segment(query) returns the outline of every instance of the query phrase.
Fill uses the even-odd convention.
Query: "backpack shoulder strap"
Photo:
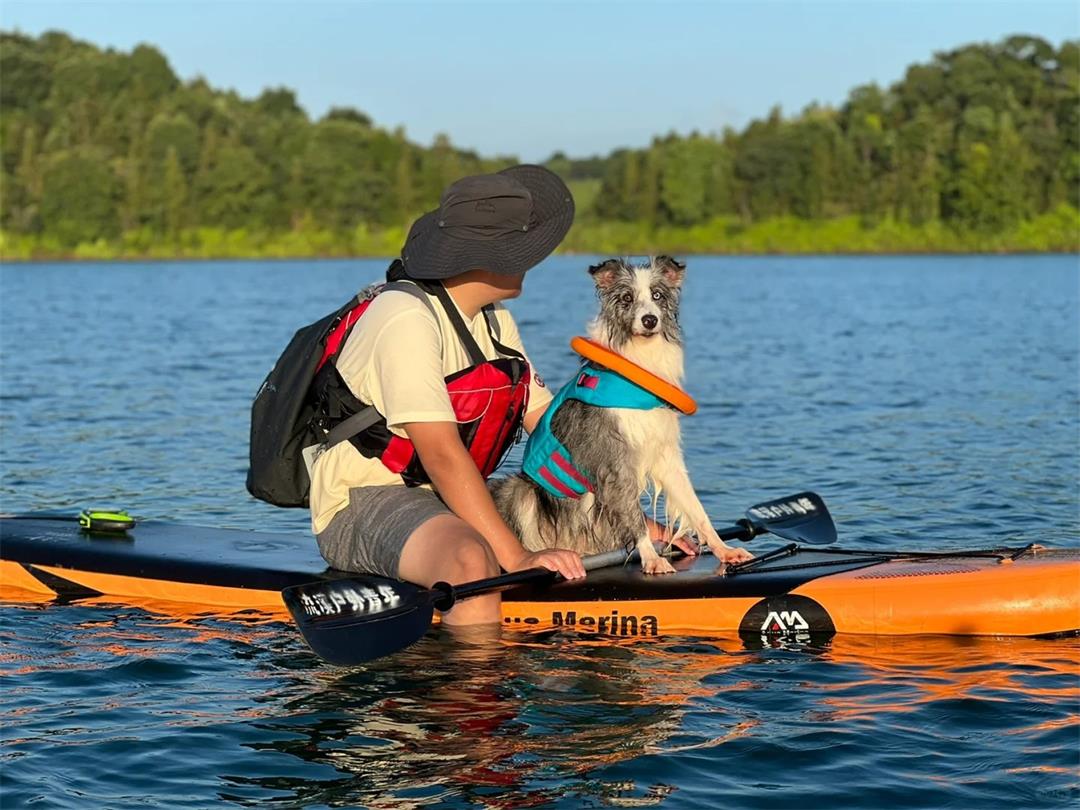
[[[405,292],[415,297],[422,302],[432,315],[436,315],[434,308],[427,294],[417,284],[403,281],[394,281],[383,285],[380,292],[384,292],[393,290]]]
[[[323,443],[324,449],[328,449],[363,432],[377,423],[382,417],[373,406],[368,406],[338,423],[326,435]]]
[[[444,285],[437,282],[418,282],[419,286],[437,297],[448,317],[459,339],[465,348],[473,364],[478,365],[488,361],[466,326],[462,317],[456,305],[451,298]]]

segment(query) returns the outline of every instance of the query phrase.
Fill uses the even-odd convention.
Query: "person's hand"
[[[672,545],[684,552],[688,556],[696,556],[699,552],[699,548],[696,540],[689,535],[673,536],[669,528],[667,529],[663,537],[658,539],[666,545]]]
[[[536,552],[528,553],[513,566],[512,571],[517,571],[540,567],[557,572],[568,580],[584,578],[586,574],[579,553],[562,549],[546,549]]]
[[[696,541],[688,535],[674,536],[670,526],[657,523],[646,517],[646,521],[650,531],[650,536],[654,543],[660,542],[666,545],[673,545],[682,551],[688,556],[696,556],[699,552]]]

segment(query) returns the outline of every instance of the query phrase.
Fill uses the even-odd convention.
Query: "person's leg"
[[[427,587],[439,581],[457,584],[499,575],[500,568],[493,552],[484,538],[463,520],[452,513],[448,513],[430,518],[413,531],[405,543],[398,562],[398,578]],[[494,593],[463,600],[442,615],[442,623],[449,625],[497,624],[501,621],[499,593]]]
[[[369,573],[409,581],[427,588],[439,580],[457,584],[498,575],[500,570],[493,553],[483,537],[457,516],[429,489],[399,486],[353,488],[348,504],[317,537],[320,551],[330,565],[341,570]],[[498,624],[500,620],[500,599],[498,593],[465,600],[442,615],[446,625]]]

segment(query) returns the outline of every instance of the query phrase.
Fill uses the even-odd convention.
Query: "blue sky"
[[[128,50],[142,41],[160,47],[182,79],[202,75],[214,86],[253,96],[267,86],[289,86],[313,118],[335,105],[355,106],[385,127],[404,126],[410,138],[427,145],[437,132],[446,132],[457,145],[487,154],[513,154],[525,160],[542,160],[558,148],[576,156],[647,144],[652,136],[672,131],[720,132],[725,125],[740,128],[778,103],[789,114],[814,101],[838,105],[852,87],[872,80],[886,85],[901,78],[906,65],[963,43],[996,40],[1015,32],[1034,33],[1056,44],[1080,36],[1080,4],[1073,0],[939,0],[850,0],[846,2],[544,2],[540,0],[489,2],[331,2],[292,0],[131,0],[127,2],[2,0],[0,26],[34,35],[57,28],[99,45]]]

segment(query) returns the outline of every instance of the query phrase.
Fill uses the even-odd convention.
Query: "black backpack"
[[[411,283],[394,282],[367,288],[341,307],[318,321],[297,331],[258,390],[253,402],[250,438],[250,464],[246,484],[249,493],[256,498],[280,507],[308,507],[310,482],[303,451],[310,446],[324,444],[328,447],[363,431],[381,418],[374,408],[368,407],[336,426],[329,434],[320,427],[317,418],[321,403],[313,385],[319,370],[336,359],[352,329],[375,296],[388,289],[402,290],[418,296],[430,309],[431,303],[417,286]]]

